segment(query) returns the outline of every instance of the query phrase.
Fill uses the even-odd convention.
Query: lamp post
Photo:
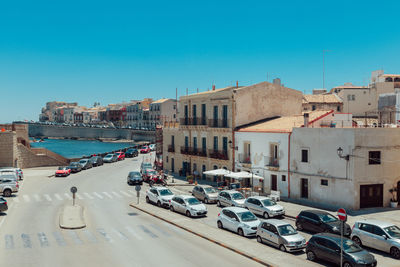
[[[337,150],[337,153],[339,157],[340,158],[344,159],[348,161],[350,157],[350,156],[349,154],[344,156],[343,155],[343,150],[340,146]]]

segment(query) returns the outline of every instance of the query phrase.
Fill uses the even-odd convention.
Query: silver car
[[[305,238],[296,231],[291,224],[283,220],[269,219],[262,222],[258,227],[256,235],[258,243],[266,243],[270,245],[274,246],[278,248],[284,252],[293,252],[303,250],[306,246],[306,242]]]
[[[193,196],[207,204],[212,203],[216,203],[218,198],[218,191],[214,188],[212,186],[206,185],[198,185],[193,188],[192,193]]]
[[[369,247],[386,252],[391,254],[391,256],[397,259],[400,259],[400,228],[397,226],[391,223],[375,220],[364,220],[355,222],[352,230],[351,239],[357,244]]]
[[[217,205],[220,207],[224,206],[227,207],[233,206],[236,207],[240,207],[244,208],[245,206],[244,207],[245,198],[241,193],[234,190],[226,190],[222,191],[218,194]]]
[[[192,196],[180,195],[182,196],[174,196],[171,201],[170,206],[171,211],[174,211],[182,213],[189,217],[193,217],[206,216],[207,212],[207,209],[205,205],[201,203],[198,199]]]
[[[222,209],[220,213],[218,214],[217,223],[218,228],[222,229],[226,229],[237,233],[242,236],[252,236],[256,235],[258,225],[260,224],[260,220],[252,213],[245,208],[235,207],[227,207]]]
[[[19,185],[17,180],[11,179],[3,179],[1,180],[0,181],[0,192],[2,192],[4,197],[9,197],[11,196],[13,192],[18,192],[19,188]]]
[[[285,212],[284,208],[271,199],[267,197],[261,196],[253,196],[246,199],[244,204],[246,208],[247,208],[255,214],[263,217],[267,219],[271,217],[282,216],[286,213]]]

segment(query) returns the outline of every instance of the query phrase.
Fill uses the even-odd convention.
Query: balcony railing
[[[168,152],[175,152],[175,145],[168,145]]]
[[[180,124],[183,125],[188,125],[186,126],[193,125],[193,126],[200,125],[207,125],[207,121],[206,118],[198,117],[194,117],[190,118],[189,117],[185,118],[181,118],[180,120]]]
[[[218,150],[210,149],[209,152],[209,157],[212,158],[224,160],[228,160],[229,159],[228,156],[228,152],[223,150]]]
[[[228,124],[228,120],[222,119],[209,119],[208,121],[208,125],[209,127],[218,128],[229,128]]]
[[[189,149],[191,148],[183,146],[182,146],[180,150],[181,152],[181,154],[185,154],[188,155],[189,153]]]
[[[240,153],[239,156],[239,162],[245,164],[251,164],[251,155],[242,153]]]
[[[279,167],[279,159],[272,157],[268,156],[264,156],[264,165],[270,167]]]

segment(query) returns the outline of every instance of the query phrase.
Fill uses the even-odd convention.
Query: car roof
[[[221,209],[223,210],[227,210],[237,213],[248,211],[247,209],[238,207],[228,207]]]
[[[212,188],[212,186],[208,185],[197,185],[197,187],[208,188]]]
[[[378,220],[370,219],[366,219],[364,220],[359,220],[355,222],[358,223],[366,223],[370,224],[384,228],[387,227],[395,225],[392,223],[387,222]]]
[[[235,193],[241,193],[235,190],[224,190],[220,192],[225,192],[230,194]]]
[[[330,233],[319,233],[315,234],[311,237],[318,237],[325,238],[331,240],[340,244],[340,237],[341,239],[340,235],[338,235]]]
[[[284,220],[274,219],[265,219],[267,220],[263,220],[263,222],[266,222],[271,224],[277,226],[287,225],[290,224],[290,223]]]
[[[190,195],[176,195],[176,197],[179,197],[183,199],[196,198]]]
[[[261,200],[265,200],[266,199],[271,200],[271,198],[264,196],[250,196],[249,198],[248,196],[248,200],[250,198]]]
[[[317,214],[328,214],[326,213],[330,214],[330,213],[325,211],[319,210],[304,210],[299,213],[306,212]]]
[[[156,190],[169,189],[167,187],[161,186],[153,186],[153,188],[155,188]]]

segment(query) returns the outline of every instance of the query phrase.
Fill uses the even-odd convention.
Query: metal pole
[[[341,251],[340,262],[340,266],[343,266],[343,231],[344,221],[341,221],[341,242],[340,240],[341,244]]]

